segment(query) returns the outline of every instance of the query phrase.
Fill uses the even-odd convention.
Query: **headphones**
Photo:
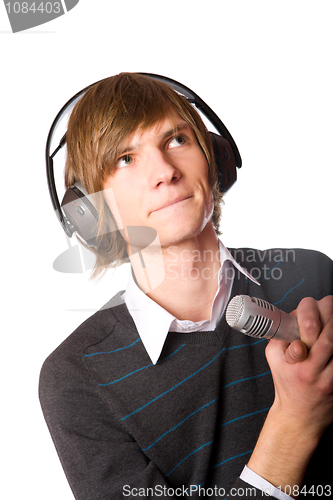
[[[52,205],[67,236],[71,237],[75,232],[87,247],[96,247],[94,233],[99,216],[93,201],[93,196],[88,194],[79,181],[67,189],[60,205],[57,193],[54,172],[53,160],[56,155],[66,143],[66,133],[64,134],[55,150],[51,153],[51,146],[55,131],[57,127],[66,114],[70,113],[75,105],[87,91],[98,81],[74,95],[59,111],[51,126],[46,143],[46,163],[47,179]],[[190,89],[176,81],[163,76],[146,73],[139,73],[155,80],[167,83],[171,87],[199,110],[215,128],[219,134],[209,132],[213,147],[217,169],[219,190],[225,194],[237,180],[237,173],[236,168],[242,167],[242,160],[236,144],[226,127],[210,107],[197,95]]]

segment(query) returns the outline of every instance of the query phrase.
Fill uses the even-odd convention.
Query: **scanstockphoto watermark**
[[[140,488],[132,487],[129,485],[124,485],[122,493],[124,498],[134,498],[138,497],[155,498],[188,498],[192,497],[199,498],[225,498],[227,493],[225,488],[216,486],[212,487],[204,487],[200,485],[192,485],[188,487],[182,486],[174,488],[163,485],[157,485],[153,487]],[[247,487],[241,488],[233,488],[228,492],[227,496],[231,497],[256,496],[257,492],[255,487]]]
[[[168,248],[167,256],[166,270],[170,279],[190,279],[195,280],[201,278],[208,280],[219,273],[221,257],[220,250],[214,252],[211,250],[206,250],[202,252],[198,250],[184,250],[178,253],[174,245]],[[232,251],[234,259],[255,279],[259,281],[264,280],[281,280],[284,272],[280,266],[283,262],[295,262],[296,258],[296,253],[294,249],[271,249],[262,251],[254,249],[236,249]],[[227,266],[224,270],[223,277],[223,281],[234,279],[236,274],[240,275],[240,270],[233,266]],[[188,269],[187,263],[198,264]]]
[[[280,280],[283,276],[283,269],[280,267],[283,262],[291,262],[295,263],[296,259],[296,251],[293,249],[273,249],[263,250],[251,249],[236,249],[233,251],[234,257],[237,262],[242,262],[245,270],[255,279],[259,281],[272,279],[275,280]]]
[[[260,489],[251,486],[237,487],[232,487],[228,492],[225,488],[216,486],[212,487],[206,487],[199,485],[192,485],[187,487],[183,486],[173,488],[162,485],[157,485],[153,487],[133,487],[124,484],[122,492],[124,498],[134,498],[138,497],[145,498],[188,498],[192,497],[197,498],[217,498],[254,497],[258,498],[258,495],[263,498],[268,497],[281,492],[289,496],[298,496],[300,493],[311,498],[318,497],[331,497],[332,489],[331,485],[320,485],[308,487],[306,486],[300,487],[296,485],[292,486],[287,485],[283,487],[280,486],[276,488],[269,484],[261,487]]]
[[[41,0],[34,1],[30,0],[23,1],[19,0],[4,0],[6,10],[13,33],[23,31],[49,22],[56,18],[65,14],[75,7],[79,2],[79,0],[51,0],[47,1]]]

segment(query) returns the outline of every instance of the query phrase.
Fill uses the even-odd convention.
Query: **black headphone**
[[[66,234],[70,237],[75,232],[86,245],[92,247],[96,247],[94,232],[98,218],[98,214],[91,197],[79,182],[66,189],[61,205],[58,198],[54,175],[53,159],[58,152],[66,143],[66,133],[64,134],[55,150],[51,153],[50,151],[52,140],[55,130],[62,119],[74,106],[86,92],[90,88],[99,82],[95,82],[74,95],[60,110],[53,122],[48,135],[46,146],[46,166],[48,186],[53,207]],[[202,113],[220,134],[209,132],[212,141],[217,169],[219,190],[225,194],[236,181],[237,177],[236,168],[240,168],[242,164],[241,157],[236,144],[228,130],[219,118],[203,100],[191,90],[178,82],[163,76],[146,73],[139,73],[159,81],[165,82],[192,104]]]

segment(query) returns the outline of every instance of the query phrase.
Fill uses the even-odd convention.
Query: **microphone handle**
[[[276,333],[270,338],[275,339],[286,341],[290,343],[294,340],[300,339],[299,327],[298,326],[297,318],[283,311],[279,310],[280,312],[280,324],[277,329]]]

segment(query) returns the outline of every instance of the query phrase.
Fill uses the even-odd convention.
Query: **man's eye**
[[[125,155],[119,159],[117,163],[117,167],[119,168],[123,167],[128,166],[133,163],[133,157],[130,155]]]
[[[177,136],[170,140],[168,147],[171,149],[172,148],[178,147],[184,145],[186,142],[186,140],[184,136],[180,135],[181,136]]]

